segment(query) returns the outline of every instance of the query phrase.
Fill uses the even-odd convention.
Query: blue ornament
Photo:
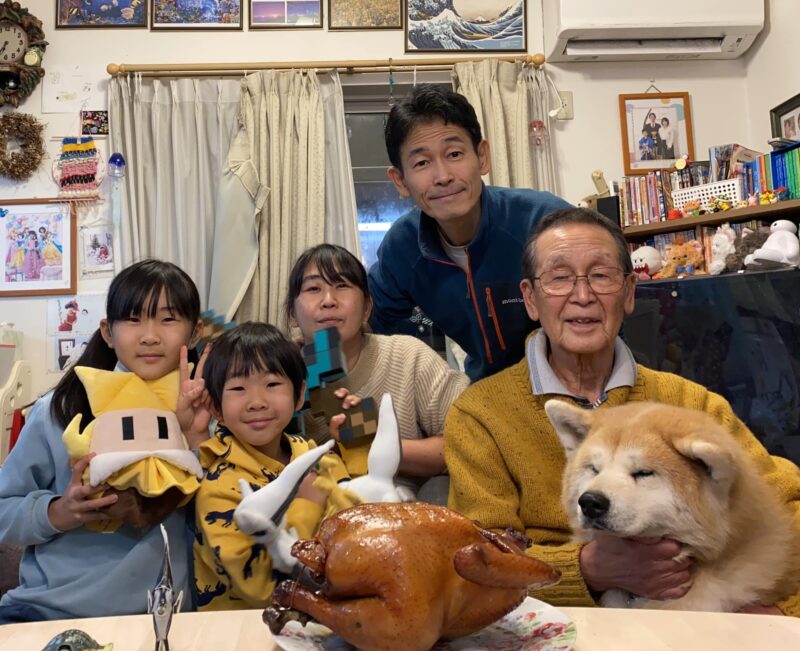
[[[108,175],[114,177],[124,177],[125,175],[126,161],[121,153],[115,152],[110,157],[108,163]]]

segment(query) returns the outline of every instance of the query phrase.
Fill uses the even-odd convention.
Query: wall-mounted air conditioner
[[[764,25],[764,0],[670,0],[666,2],[650,2],[642,0],[543,0],[544,22],[544,36],[547,60],[552,62],[577,61],[679,60],[696,59],[728,59],[738,57],[748,49]]]

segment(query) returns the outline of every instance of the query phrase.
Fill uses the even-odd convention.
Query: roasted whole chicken
[[[290,579],[280,582],[273,598],[283,609],[303,612],[363,651],[427,651],[441,638],[452,638],[470,634],[504,616],[522,602],[529,590],[558,582],[560,571],[523,553],[519,540],[510,534],[499,535],[480,528],[470,520],[446,508],[424,503],[380,503],[361,505],[347,509],[323,522],[315,539],[296,541],[291,552],[309,571],[319,588],[314,590]],[[265,617],[275,633],[285,622],[276,609],[267,609]]]

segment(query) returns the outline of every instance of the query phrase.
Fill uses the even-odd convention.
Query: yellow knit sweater
[[[572,544],[569,523],[560,501],[562,471],[565,464],[563,449],[544,411],[544,403],[554,395],[533,396],[527,362],[525,358],[515,365],[468,388],[452,406],[445,425],[445,457],[451,478],[449,506],[489,529],[502,530],[510,526],[523,531],[535,542],[528,553],[560,569],[563,577],[558,585],[535,592],[534,596],[557,605],[570,606],[596,605],[582,577],[579,563],[580,545]],[[788,460],[770,456],[754,436],[736,416],[725,399],[699,385],[674,375],[639,367],[635,386],[612,389],[601,409],[636,401],[648,400],[703,410],[727,427],[753,458],[767,480],[795,513],[795,520],[800,530],[800,470]],[[799,593],[777,604],[786,615],[800,616],[800,597]]]

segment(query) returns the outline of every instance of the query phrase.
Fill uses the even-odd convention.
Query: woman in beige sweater
[[[338,329],[349,375],[329,385],[363,397],[372,396],[378,403],[385,392],[391,393],[401,435],[403,456],[399,472],[399,483],[408,486],[420,499],[445,503],[447,498],[447,480],[440,477],[445,471],[442,435],[445,417],[451,404],[470,382],[466,376],[451,369],[435,351],[417,338],[401,335],[384,336],[364,333],[372,306],[368,288],[366,271],[360,261],[343,247],[323,244],[308,249],[299,257],[290,274],[286,309],[290,325],[299,328],[306,343],[312,343],[315,331],[333,326]],[[350,475],[357,476],[366,473],[366,447],[362,450],[342,450]],[[329,437],[328,426],[323,417],[315,418],[305,413],[305,432],[319,444]]]

